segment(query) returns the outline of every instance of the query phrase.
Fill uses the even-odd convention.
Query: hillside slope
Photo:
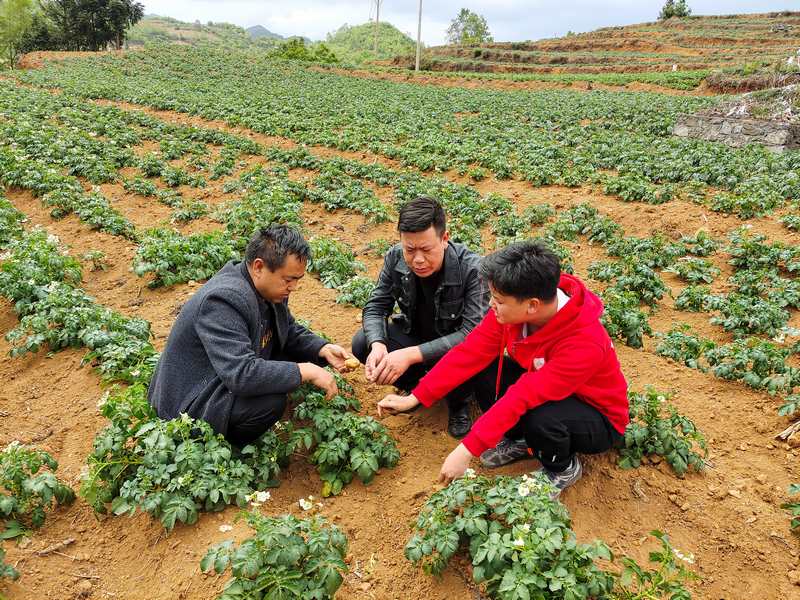
[[[217,23],[209,22],[205,24],[198,21],[192,23],[184,22],[174,18],[155,15],[147,15],[131,29],[128,38],[128,44],[133,47],[140,46],[149,43],[177,43],[191,45],[202,43],[215,43],[242,48],[284,38],[259,25],[247,29],[228,23]]]
[[[378,59],[388,59],[398,55],[411,53],[415,52],[415,42],[407,35],[389,23],[381,22],[379,26],[378,37],[378,49],[376,54],[374,45],[376,32],[375,23],[366,23],[354,26],[344,25],[334,32],[328,34],[326,43],[340,59],[350,62],[360,63]]]
[[[489,43],[474,47],[452,46],[432,47],[425,52],[423,66],[424,70],[514,73],[629,73],[695,71],[730,67],[756,62],[767,64],[784,61],[800,47],[800,12],[785,11],[780,13],[710,16],[695,16],[687,18],[600,29],[591,32],[535,41]],[[410,53],[394,59],[396,65],[411,66],[413,59]]]

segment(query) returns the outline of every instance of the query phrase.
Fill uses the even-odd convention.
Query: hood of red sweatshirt
[[[517,324],[505,326],[505,340],[517,340],[513,345],[517,347],[534,344],[538,346],[547,345],[561,338],[574,335],[577,330],[587,327],[595,327],[604,309],[601,299],[587,288],[584,283],[574,276],[569,274],[562,274],[558,286],[570,299],[546,324],[525,338],[521,339],[522,324]]]

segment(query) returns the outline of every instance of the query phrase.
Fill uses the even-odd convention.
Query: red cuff
[[[439,399],[434,396],[427,387],[422,382],[418,386],[413,389],[411,393],[417,398],[422,405],[426,407],[430,407],[438,401]]]
[[[462,439],[461,443],[465,446],[472,455],[477,457],[489,448],[477,435],[473,430],[468,435]]]

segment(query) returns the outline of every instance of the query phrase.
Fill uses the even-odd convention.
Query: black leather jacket
[[[449,242],[445,254],[443,277],[435,293],[435,330],[441,337],[419,345],[425,363],[435,362],[449,350],[461,342],[466,336],[484,317],[488,309],[489,297],[488,289],[480,277],[478,268],[481,257],[461,244]],[[399,310],[392,317],[393,322],[401,325],[406,334],[411,332],[416,305],[416,277],[404,260],[401,244],[397,244],[387,252],[377,285],[363,311],[363,327],[368,349],[375,342],[387,343],[387,318],[393,314],[396,305]]]

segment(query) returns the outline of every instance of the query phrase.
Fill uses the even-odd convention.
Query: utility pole
[[[380,12],[380,8],[383,0],[374,0],[376,8],[375,32],[374,51],[377,57],[379,42]]]
[[[422,8],[422,0],[419,0],[418,26],[417,37],[416,55],[415,68],[415,72],[418,72],[420,69],[420,60],[421,38],[421,30]]]

